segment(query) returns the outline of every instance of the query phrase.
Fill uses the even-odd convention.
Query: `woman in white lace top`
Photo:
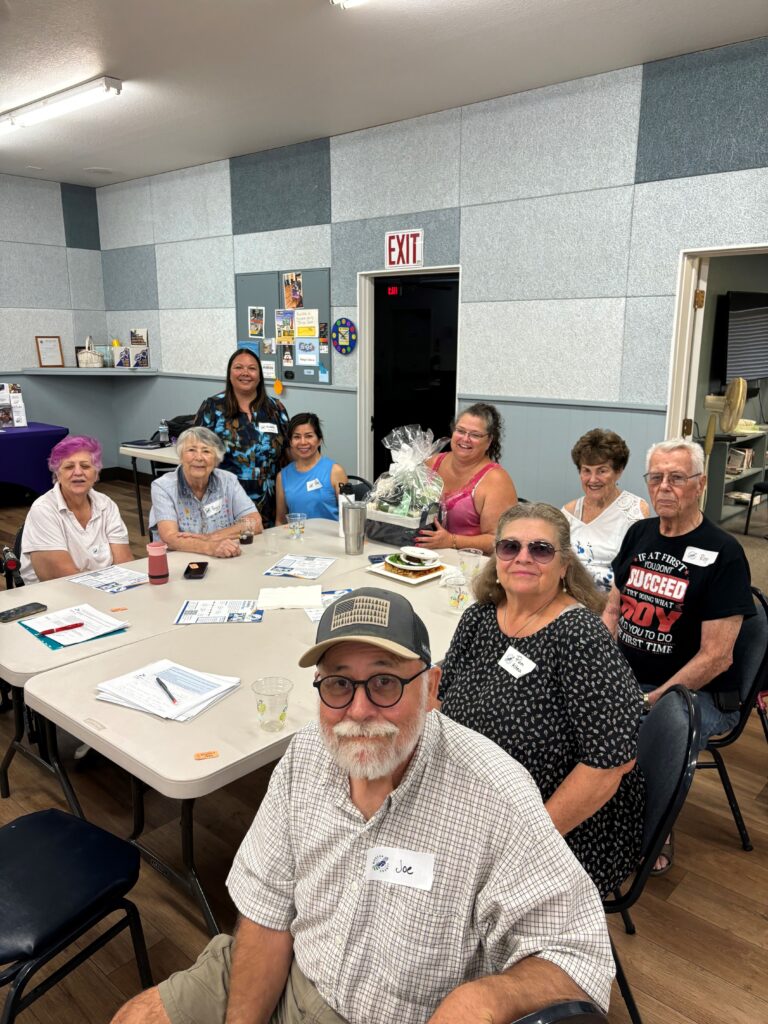
[[[629,492],[620,490],[617,485],[629,458],[629,450],[623,439],[614,432],[597,428],[584,434],[572,448],[571,457],[578,470],[584,496],[567,503],[562,509],[570,525],[572,547],[600,590],[609,592],[613,578],[611,563],[618,552],[624,536],[632,523],[649,516],[649,507],[644,500]]]

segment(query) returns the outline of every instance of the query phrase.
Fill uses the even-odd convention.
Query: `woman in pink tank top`
[[[418,545],[434,549],[471,547],[481,549],[488,555],[492,551],[497,521],[503,511],[517,503],[517,495],[511,476],[497,463],[500,456],[501,417],[494,405],[478,402],[464,410],[455,421],[452,433],[450,450],[434,457],[427,462],[443,478],[444,490],[442,501],[446,510],[445,522],[434,530],[422,530],[415,541]]]

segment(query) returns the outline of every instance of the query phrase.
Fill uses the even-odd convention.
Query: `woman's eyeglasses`
[[[457,436],[466,438],[473,442],[478,442],[489,435],[486,433],[481,433],[473,431],[469,431],[463,428],[456,427],[453,432]]]
[[[526,547],[531,558],[539,564],[546,564],[552,561],[558,549],[548,542],[540,540],[536,540],[527,543]],[[496,542],[495,551],[497,558],[502,561],[510,561],[518,557],[524,545],[518,539],[503,539]]]

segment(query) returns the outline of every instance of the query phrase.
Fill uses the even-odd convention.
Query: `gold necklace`
[[[510,634],[508,630],[508,616],[509,602],[505,603],[504,614],[504,631],[509,639],[517,639],[522,638],[522,634],[529,624],[555,600],[558,595],[557,593],[534,612],[519,629],[516,634]]]

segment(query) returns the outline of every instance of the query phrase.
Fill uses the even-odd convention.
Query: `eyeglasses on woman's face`
[[[377,673],[365,680],[355,680],[339,675],[330,675],[314,681],[313,685],[318,691],[320,698],[325,705],[336,710],[344,708],[352,704],[357,686],[363,686],[369,701],[377,707],[388,708],[398,704],[402,697],[406,686],[428,669],[424,668],[409,678],[405,679],[390,673]]]
[[[496,542],[495,549],[497,558],[504,562],[512,561],[519,556],[524,546],[527,547],[528,554],[536,562],[543,565],[551,562],[559,549],[549,542],[542,540],[533,540],[524,545],[520,540],[512,539],[502,539]]]
[[[453,432],[456,436],[470,440],[472,442],[479,442],[488,436],[487,432],[483,433],[475,431],[471,431],[457,426]]]

